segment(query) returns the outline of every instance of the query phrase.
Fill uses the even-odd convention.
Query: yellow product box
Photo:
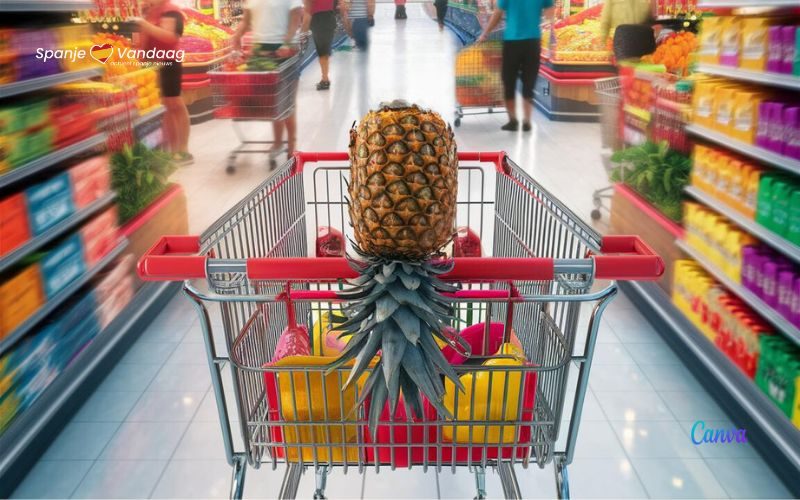
[[[713,105],[713,119],[711,127],[725,134],[730,135],[732,131],[733,118],[734,100],[736,93],[740,91],[741,87],[737,85],[726,85],[722,86],[717,86],[714,92]]]
[[[749,164],[733,157],[729,162],[730,182],[730,186],[728,194],[729,204],[739,211],[744,211],[744,203],[745,181],[749,176],[751,168]]]
[[[711,149],[702,145],[695,145],[693,151],[693,165],[690,174],[690,181],[691,185],[700,189],[710,194],[713,194],[713,189],[709,184],[708,180],[710,175],[710,159]]]
[[[737,283],[741,283],[741,250],[743,246],[750,245],[758,242],[748,234],[737,230],[733,230],[728,233],[725,243],[725,257],[726,263],[725,270],[727,275]]]
[[[750,172],[746,182],[744,201],[743,213],[751,219],[755,219],[758,200],[758,196],[761,178],[763,173],[763,169],[757,167],[753,167]]]
[[[698,38],[698,47],[697,58],[699,62],[710,64],[719,64],[722,33],[726,23],[731,19],[727,17],[708,17],[703,19]]]
[[[724,18],[722,22],[720,37],[719,62],[720,65],[731,66],[739,66],[742,29],[742,18],[736,17]]]
[[[776,24],[778,18],[743,17],[740,21],[741,30],[739,58],[739,65],[741,68],[755,71],[766,71],[768,57],[770,48],[768,37],[768,31],[770,26]]]
[[[732,176],[730,160],[732,159],[725,155],[719,155],[716,165],[717,179],[716,178],[717,197],[725,203],[730,203],[730,189]]]
[[[797,377],[795,381],[795,400],[793,406],[793,412],[792,421],[795,426],[800,430],[800,377]]]
[[[34,313],[44,302],[44,294],[42,288],[41,274],[38,265],[31,265],[0,285],[0,339],[8,334]]]
[[[768,97],[768,94],[760,91],[746,90],[740,90],[734,95],[730,131],[731,137],[749,144],[754,144],[759,120],[758,112],[760,103]]]
[[[693,97],[693,106],[692,119],[695,124],[707,127],[712,127],[714,105],[715,89],[720,85],[720,80],[710,79],[698,80],[695,86]]]

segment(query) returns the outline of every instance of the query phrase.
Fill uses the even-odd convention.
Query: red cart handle
[[[660,277],[664,271],[663,260],[636,236],[611,236],[603,239],[602,251],[616,255],[598,255],[588,259],[558,260],[547,258],[508,258],[490,257],[456,258],[454,268],[441,278],[456,281],[529,281],[552,280],[557,273],[594,273],[595,277],[603,279],[650,280]],[[199,236],[164,236],[139,260],[138,273],[143,280],[158,281],[180,281],[188,279],[207,278],[209,274],[220,272],[245,272],[250,279],[299,281],[333,281],[358,277],[344,258],[254,258],[243,260],[212,259],[207,256],[199,256]]]

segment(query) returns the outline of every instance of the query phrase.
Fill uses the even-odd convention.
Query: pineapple
[[[451,261],[431,260],[452,238],[455,231],[457,180],[457,155],[452,130],[436,113],[396,101],[367,114],[351,132],[350,157],[349,211],[355,236],[357,258],[349,262],[361,276],[351,282],[354,288],[339,295],[351,303],[344,311],[347,317],[337,329],[351,337],[341,356],[330,368],[335,369],[355,359],[347,384],[359,379],[377,354],[381,353],[364,385],[359,404],[370,397],[369,425],[373,434],[387,399],[393,416],[401,393],[406,404],[419,419],[424,415],[421,392],[444,417],[452,416],[443,403],[445,391],[442,374],[462,388],[460,380],[441,352],[437,340],[448,343],[447,330],[453,319],[450,302],[441,294],[457,289],[436,277],[452,269]]]

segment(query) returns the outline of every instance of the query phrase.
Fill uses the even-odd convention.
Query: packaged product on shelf
[[[54,57],[46,59],[40,56],[46,50],[54,51],[59,47],[54,31],[47,29],[10,29],[9,34],[9,50],[14,56],[13,64],[16,81],[26,80],[61,73],[60,60]]]
[[[780,336],[769,336],[761,338],[761,356],[755,380],[759,387],[781,410],[788,418],[792,419],[798,393],[796,393],[797,381],[800,376],[800,349],[788,340]]]
[[[735,84],[717,85],[714,92],[713,105],[713,117],[712,126],[716,129],[728,135],[731,135],[733,122],[734,95],[743,87]]]
[[[94,289],[98,304],[97,315],[101,330],[105,329],[120,313],[133,298],[135,291],[135,285],[132,271],[135,258],[129,254],[120,259],[118,264],[110,267],[98,281]]]
[[[119,242],[119,237],[117,225],[117,213],[116,206],[112,206],[94,218],[83,226],[79,231],[80,237],[82,244],[86,266],[92,267],[113,250]]]
[[[705,78],[698,80],[695,84],[695,89],[693,99],[693,120],[696,124],[711,128],[714,120],[714,111],[715,91],[722,80],[710,78]]]
[[[686,230],[686,240],[688,244],[703,254],[728,276],[736,282],[741,282],[742,262],[742,248],[757,242],[755,238],[729,222],[723,217],[699,204],[688,202],[684,206],[684,223]]]
[[[98,155],[84,160],[73,166],[68,171],[70,181],[72,186],[73,198],[76,209],[80,210],[109,193],[111,189],[111,176],[108,155]]]
[[[26,189],[25,193],[28,209],[28,217],[33,235],[39,235],[71,215],[75,212],[68,173],[61,173],[44,182],[35,185]]]
[[[740,61],[740,54],[742,29],[742,19],[738,17],[730,17],[723,20],[721,29],[720,38],[720,50],[719,63],[728,66],[738,66]]]
[[[0,284],[0,339],[9,334],[33,314],[45,301],[40,270],[38,264],[32,264],[19,271]]]
[[[783,135],[782,154],[793,159],[800,160],[800,107],[795,106],[784,107],[783,118]]]
[[[25,203],[25,198],[23,193],[17,193],[0,200],[0,257],[9,253],[23,244],[31,238],[30,228],[29,228]]]
[[[773,61],[780,62],[782,55],[781,26],[774,26],[778,21],[774,18],[745,17],[740,20],[741,34],[739,64],[740,68],[756,71],[764,71],[769,69],[768,61],[774,65]]]
[[[781,29],[781,60],[777,70],[781,73],[786,74],[792,74],[795,56],[797,48],[796,47],[798,40],[798,26],[782,26]]]
[[[84,261],[80,234],[76,233],[66,238],[45,253],[41,260],[42,277],[46,297],[49,300],[86,272],[86,265]]]
[[[750,144],[754,143],[756,138],[759,121],[759,106],[762,100],[766,98],[767,94],[761,91],[747,89],[738,91],[734,94],[734,98],[731,124],[730,131],[730,136],[734,138]]]
[[[703,19],[702,26],[699,33],[697,57],[699,62],[710,64],[719,64],[720,60],[720,49],[723,30],[729,18],[723,17],[708,17]]]

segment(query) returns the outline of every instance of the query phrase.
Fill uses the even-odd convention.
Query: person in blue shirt
[[[478,39],[478,42],[483,42],[502,20],[505,13],[506,23],[503,39],[502,64],[502,77],[506,107],[509,117],[509,122],[502,126],[502,130],[513,131],[519,130],[519,122],[517,118],[515,94],[518,79],[522,80],[523,112],[522,131],[530,131],[533,102],[533,91],[539,69],[541,46],[541,24],[543,15],[552,23],[553,10],[553,0],[497,0],[497,5],[485,29]]]

